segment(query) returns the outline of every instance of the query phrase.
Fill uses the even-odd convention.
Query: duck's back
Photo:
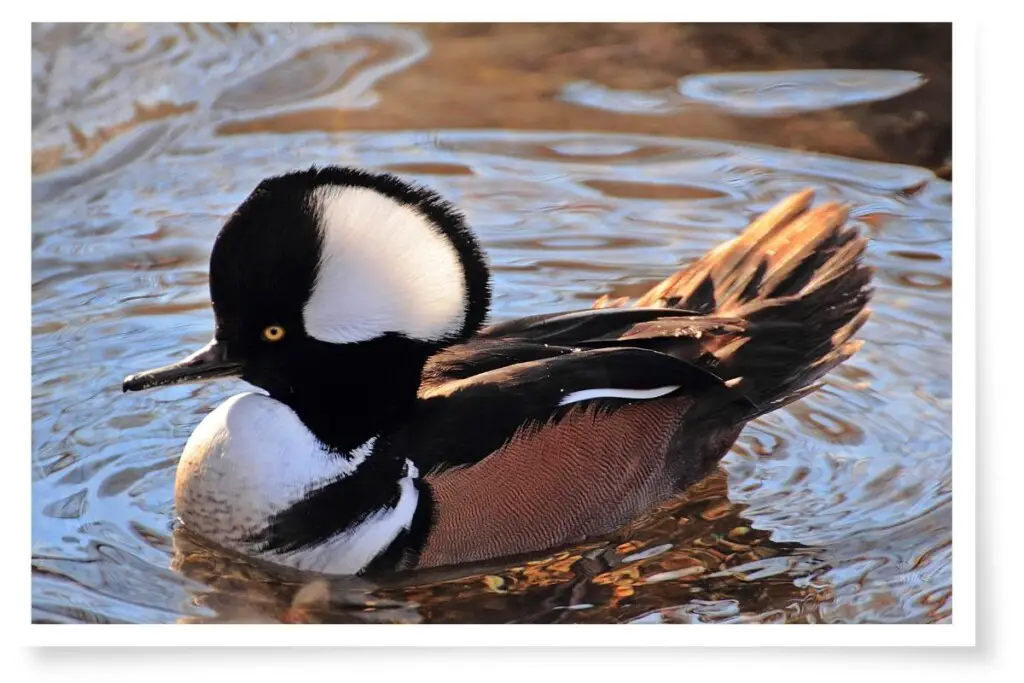
[[[435,509],[418,561],[418,567],[448,564],[550,548],[614,530],[706,475],[727,452],[747,421],[809,394],[819,378],[854,353],[860,344],[850,339],[866,319],[871,271],[860,262],[866,239],[845,225],[846,211],[833,203],[810,209],[810,192],[789,197],[757,220],[739,236],[662,282],[629,307],[627,300],[598,300],[594,310],[521,319],[489,327],[465,344],[452,347],[432,359],[425,369],[415,419],[391,439],[392,447],[411,455],[426,476]]]

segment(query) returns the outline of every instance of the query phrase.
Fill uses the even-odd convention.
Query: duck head
[[[461,213],[438,195],[385,174],[373,174],[350,168],[330,167],[290,173],[263,181],[225,223],[215,242],[210,261],[210,293],[216,322],[212,341],[178,363],[128,376],[123,383],[124,392],[224,377],[238,377],[266,391],[273,398],[290,406],[325,443],[341,449],[361,442],[362,434],[330,434],[342,410],[350,423],[362,420],[370,431],[414,400],[424,362],[441,348],[466,339],[478,330],[488,312],[490,295],[488,271],[482,254]]]

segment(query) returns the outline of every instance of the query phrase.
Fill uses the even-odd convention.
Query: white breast
[[[418,496],[413,482],[417,473],[411,462],[401,486],[402,492],[397,507],[372,512],[361,524],[315,548],[283,555],[256,552],[247,540],[250,534],[266,525],[271,517],[302,499],[310,491],[354,472],[372,451],[375,437],[345,456],[327,451],[289,407],[265,395],[245,392],[228,399],[205,418],[189,438],[178,467],[175,485],[175,503],[178,516],[189,529],[223,546],[297,568],[336,573],[356,573],[387,547],[411,522]]]

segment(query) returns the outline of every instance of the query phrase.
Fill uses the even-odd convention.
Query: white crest
[[[421,213],[370,188],[329,186],[315,190],[312,199],[316,207],[323,243],[318,275],[312,294],[303,311],[306,330],[314,338],[333,343],[346,343],[370,340],[388,332],[402,333],[412,338],[433,341],[459,331],[464,322],[467,297],[463,267],[454,245]]]

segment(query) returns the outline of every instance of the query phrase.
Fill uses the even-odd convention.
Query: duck
[[[387,173],[340,166],[316,166],[264,179],[224,222],[212,245],[208,287],[215,321],[211,342],[178,362],[125,377],[124,392],[238,377],[256,389],[233,395],[202,418],[182,449],[174,484],[175,521],[211,545],[276,565],[325,574],[360,575],[456,565],[565,548],[627,526],[710,474],[749,422],[817,391],[825,374],[854,355],[864,341],[853,338],[869,316],[872,269],[863,262],[868,239],[849,221],[849,205],[830,202],[815,205],[812,189],[781,198],[735,237],[677,271],[634,300],[601,296],[591,308],[536,315],[488,324],[492,285],[484,252],[459,209],[430,189]]]

